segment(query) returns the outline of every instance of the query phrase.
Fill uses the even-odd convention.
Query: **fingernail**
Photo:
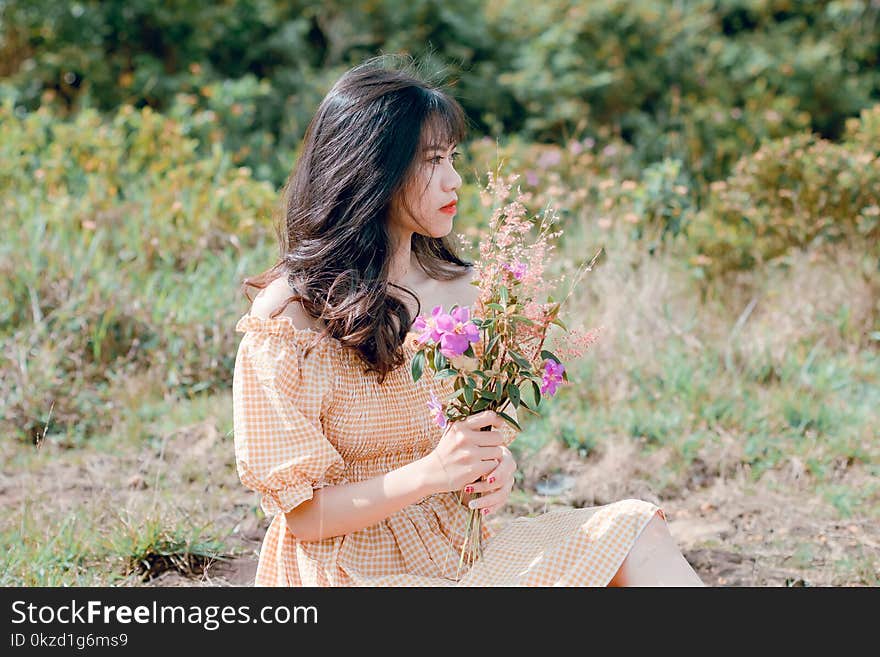
[[[473,488],[472,486],[468,486],[465,488],[465,492],[467,493],[471,493],[473,492]]]
[[[494,476],[490,476],[488,480],[488,483],[494,483],[495,479],[495,477]]]
[[[482,514],[485,515],[487,515],[489,511],[489,509],[487,508],[483,508],[482,510]]]

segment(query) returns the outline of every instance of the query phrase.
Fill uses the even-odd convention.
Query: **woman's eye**
[[[444,159],[444,156],[439,155],[431,157],[429,161],[435,165],[438,164],[440,160]],[[451,154],[449,158],[451,162],[455,162],[455,161],[460,154],[456,151]]]

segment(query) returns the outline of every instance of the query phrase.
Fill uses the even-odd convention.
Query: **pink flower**
[[[442,404],[440,402],[433,391],[431,393],[431,400],[427,403],[429,410],[434,417],[434,419],[440,428],[445,428],[447,424],[447,419],[444,413]]]
[[[513,274],[514,278],[518,281],[521,281],[528,271],[528,267],[526,263],[516,261],[515,264],[503,263],[502,266],[505,270]]]
[[[435,343],[440,340],[441,334],[437,327],[438,319],[443,315],[442,310],[442,306],[437,305],[433,310],[431,316],[427,319],[420,315],[415,320],[412,328],[420,333],[417,337],[417,342],[422,343]]]
[[[425,319],[418,316],[413,325],[414,329],[421,332],[417,339],[419,343],[429,343],[439,344],[441,354],[448,358],[460,356],[468,349],[471,344],[479,342],[480,338],[479,329],[470,319],[470,308],[456,308],[451,314],[443,313],[442,306],[437,305],[433,310],[431,318]]]
[[[562,160],[560,149],[551,149],[543,152],[539,157],[537,161],[537,166],[544,169],[558,165]]]
[[[552,360],[546,360],[544,366],[544,371],[542,381],[542,385],[540,389],[541,394],[551,396],[555,394],[559,385],[563,380],[562,374],[565,370],[563,365]]]

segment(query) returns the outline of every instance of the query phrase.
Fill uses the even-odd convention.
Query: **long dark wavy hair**
[[[389,281],[392,247],[387,222],[391,204],[400,202],[420,163],[419,151],[424,143],[451,145],[464,141],[468,125],[464,111],[455,99],[417,74],[415,61],[386,56],[373,58],[346,72],[332,87],[319,106],[306,131],[302,151],[286,183],[276,221],[281,255],[274,266],[260,275],[243,279],[244,294],[249,298],[247,287],[262,288],[284,274],[294,292],[271,317],[279,315],[290,302],[299,301],[310,316],[322,319],[326,326],[305,353],[328,335],[358,353],[367,373],[376,372],[381,384],[389,372],[403,364],[402,344],[415,318],[400,297],[405,293],[416,299],[418,316],[422,309],[414,292]],[[447,237],[435,238],[413,233],[411,250],[426,273],[437,280],[451,280],[467,274],[472,263],[462,260]]]

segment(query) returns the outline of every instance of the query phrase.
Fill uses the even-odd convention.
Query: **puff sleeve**
[[[332,482],[338,484],[344,470],[343,458],[322,431],[321,416],[333,387],[332,346],[320,344],[305,358],[301,348],[314,337],[314,332],[298,329],[286,318],[267,319],[246,315],[236,326],[236,331],[245,333],[238,347],[233,374],[233,426],[236,466],[242,485],[261,494],[261,508],[268,515],[285,513],[311,498],[315,489]]]

